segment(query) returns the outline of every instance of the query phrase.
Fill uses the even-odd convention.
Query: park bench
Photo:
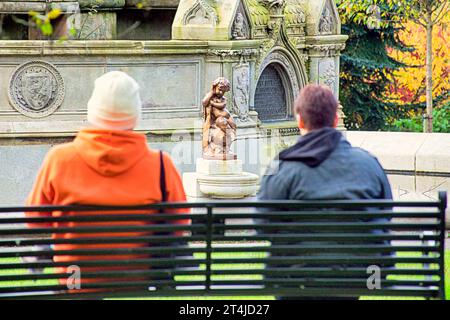
[[[29,298],[33,299],[131,297],[211,296],[268,296],[305,297],[415,296],[440,299],[445,299],[444,256],[446,193],[440,193],[438,201],[420,202],[366,201],[280,201],[260,202],[222,201],[203,203],[178,203],[156,204],[134,207],[60,206],[30,207],[0,207],[0,298]],[[40,246],[60,244],[96,245],[126,243],[144,245],[137,248],[89,247],[73,250],[58,250]],[[56,279],[73,279],[74,270],[58,273],[56,268],[74,266],[81,268],[81,289],[61,285]],[[18,214],[25,211],[39,212],[78,212],[73,216],[28,217]],[[89,260],[55,262],[52,258],[60,255],[91,256]],[[28,228],[24,223],[50,223],[54,226]],[[170,209],[191,208],[190,214],[173,214]],[[73,238],[51,238],[50,234],[68,234],[80,235]],[[139,255],[140,259],[115,259],[117,255]],[[191,220],[190,226],[172,223],[181,218]],[[24,262],[22,257],[40,257],[36,262]],[[98,279],[101,275],[106,282],[82,281],[86,279]],[[124,232],[139,232],[139,236],[123,236]],[[72,221],[85,222],[82,226],[72,227]],[[134,266],[132,270],[110,269]],[[99,225],[100,222],[116,223],[110,226]],[[84,236],[92,233],[105,236],[98,237]],[[95,267],[94,271],[84,271],[85,267]],[[31,270],[44,267],[44,271]],[[136,226],[136,221],[145,223]]]

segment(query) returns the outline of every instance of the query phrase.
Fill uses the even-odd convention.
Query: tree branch
[[[445,2],[440,8],[440,9],[436,15],[435,19],[433,19],[432,24],[437,24],[445,17],[447,13],[450,13],[450,4],[449,2]]]

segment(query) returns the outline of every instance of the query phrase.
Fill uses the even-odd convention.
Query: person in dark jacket
[[[297,116],[299,128],[302,134],[295,145],[281,152],[276,160],[272,162],[262,180],[258,200],[347,200],[370,199],[392,199],[391,188],[384,170],[376,158],[364,150],[352,146],[336,128],[338,122],[337,109],[339,103],[328,87],[316,85],[307,85],[300,93],[295,103],[295,112]],[[332,245],[337,243],[327,242],[309,242],[297,243],[293,241],[294,245]],[[277,233],[289,234],[291,230],[278,230]],[[321,267],[320,265],[313,265],[299,264],[303,267]],[[385,232],[383,230],[370,230],[369,233]],[[338,269],[345,266],[323,266]],[[275,242],[271,245],[281,244],[286,246],[287,242],[279,243]],[[381,222],[383,219],[373,219],[372,222]],[[277,297],[281,299],[293,299],[286,297]],[[328,231],[316,230],[320,233]],[[362,253],[354,252],[356,256]],[[292,252],[293,256],[299,253]],[[282,258],[283,254],[276,255]]]
[[[392,192],[386,174],[377,159],[366,151],[352,146],[336,128],[338,121],[337,113],[338,101],[328,87],[315,85],[308,85],[300,93],[295,103],[295,111],[302,134],[295,145],[281,152],[276,160],[272,162],[262,180],[258,199],[263,200],[345,200],[368,199],[392,199]]]

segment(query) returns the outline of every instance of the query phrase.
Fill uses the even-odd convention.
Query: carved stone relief
[[[183,25],[210,25],[215,26],[219,21],[216,11],[213,6],[209,2],[213,0],[197,0],[193,7],[187,11],[183,19]]]
[[[9,85],[8,95],[11,104],[17,111],[26,116],[33,118],[39,118],[48,116],[57,110],[61,105],[64,99],[65,91],[64,81],[61,75],[54,65],[44,61],[32,61],[23,64],[16,69],[12,75]]]
[[[334,60],[329,59],[327,60],[321,61],[319,65],[319,78],[321,83],[327,85],[336,95],[337,91],[337,82],[338,76],[336,72],[336,68]]]
[[[239,5],[235,18],[232,29],[232,39],[239,40],[244,39],[248,39],[250,34],[250,32],[249,23],[247,19],[241,2]]]
[[[283,11],[285,4],[285,0],[260,0],[261,3],[268,9],[271,16],[277,15],[281,15]]]
[[[306,16],[305,12],[303,8],[303,3],[299,0],[287,0],[286,6],[284,12],[287,29],[287,34],[295,36],[304,36],[305,34],[306,20]]]
[[[344,42],[343,44],[336,44],[316,45],[308,45],[307,44],[306,49],[319,52],[321,55],[326,56],[332,56],[337,55],[342,51],[344,50],[346,46]]]
[[[327,2],[324,10],[320,19],[319,26],[319,33],[323,35],[325,35],[332,34],[334,30],[335,20],[332,14],[332,10],[329,7],[328,2]]]
[[[269,20],[269,10],[261,3],[257,0],[246,0],[246,3],[252,24],[252,38],[263,38],[267,37],[267,27]]]
[[[248,121],[249,106],[250,84],[250,67],[248,63],[236,65],[233,69],[233,99],[234,97],[233,106],[233,112],[238,116],[241,121]]]
[[[239,49],[235,50],[215,49],[210,49],[207,51],[208,55],[217,56],[223,58],[229,57],[230,58],[241,58],[245,59],[254,56],[258,55],[259,51],[256,49]]]

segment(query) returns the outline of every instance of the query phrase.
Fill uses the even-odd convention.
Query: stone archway
[[[287,80],[280,65],[276,63],[271,63],[262,72],[256,87],[254,102],[255,109],[258,113],[259,119],[264,122],[269,121],[285,120],[289,118],[290,114],[288,107],[290,106],[287,88]]]

